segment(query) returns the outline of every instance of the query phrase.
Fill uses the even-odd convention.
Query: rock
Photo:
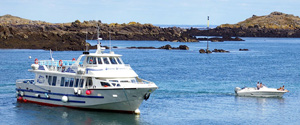
[[[167,45],[160,47],[157,49],[162,49],[171,50],[172,49],[171,45],[167,44]]]
[[[131,47],[125,47],[128,49],[134,49],[138,48],[133,46]]]
[[[223,53],[227,53],[230,52],[222,49],[221,49],[215,49],[211,52]]]
[[[137,47],[137,49],[157,49],[154,47]]]
[[[249,51],[249,49],[239,49],[239,51]]]
[[[206,53],[213,53],[209,50],[206,50]]]
[[[204,49],[200,49],[199,52],[200,53],[206,53]]]
[[[181,50],[189,50],[189,47],[185,45],[180,45],[179,48]]]

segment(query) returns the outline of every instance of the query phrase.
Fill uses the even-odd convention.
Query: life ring
[[[62,66],[63,64],[62,60],[59,60],[59,66]]]
[[[34,62],[36,64],[38,64],[38,59],[36,58]]]

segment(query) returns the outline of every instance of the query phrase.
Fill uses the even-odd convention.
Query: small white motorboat
[[[235,88],[235,92],[237,96],[244,96],[261,97],[282,97],[284,93],[288,92],[289,91],[285,89],[283,90],[279,90],[275,88],[269,88],[265,86],[261,87],[263,88],[258,89],[255,87],[247,87],[241,88],[237,87]]]

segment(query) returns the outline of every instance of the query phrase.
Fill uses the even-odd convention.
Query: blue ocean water
[[[296,38],[242,38],[246,40],[242,42],[228,41],[217,43],[209,43],[210,49],[224,49],[230,51],[230,53],[223,53],[201,54],[197,51],[202,48],[206,49],[206,42],[192,43],[181,43],[150,41],[111,41],[112,46],[118,46],[118,49],[112,49],[115,53],[123,55],[122,60],[131,66],[141,78],[154,82],[160,87],[151,96],[148,100],[143,102],[140,108],[142,114],[138,115],[109,112],[99,112],[65,108],[63,107],[51,107],[34,104],[17,102],[15,96],[15,79],[34,78],[33,74],[27,71],[36,57],[40,60],[49,59],[49,51],[39,50],[17,49],[0,49],[0,123],[3,124],[282,124],[299,124],[300,104],[300,77],[299,73],[300,69],[299,64],[300,56],[299,52],[300,48],[300,39]],[[269,87],[278,88],[283,85],[290,91],[281,98],[266,98],[238,97],[234,95],[234,87],[255,86],[258,80]],[[125,47],[137,46],[148,46],[159,47],[168,44],[177,48],[180,44],[190,46],[190,50],[164,50],[142,49],[125,49]],[[55,51],[52,56],[56,59],[69,59],[76,58],[83,52],[79,51]],[[103,41],[101,45],[109,45],[109,41]],[[250,51],[239,51],[240,48],[246,48]],[[32,55],[31,59],[27,58]]]

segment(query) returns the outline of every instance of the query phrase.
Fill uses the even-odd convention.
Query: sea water
[[[140,107],[141,115],[111,112],[90,111],[66,108],[64,107],[51,107],[28,103],[21,103],[16,101],[15,82],[18,79],[23,79],[34,78],[34,74],[27,71],[36,57],[40,60],[46,60],[50,58],[49,51],[43,50],[15,49],[0,49],[0,123],[3,124],[156,124],[269,124],[299,124],[300,118],[300,77],[299,73],[300,69],[299,63],[300,57],[300,39],[296,38],[242,38],[247,41],[229,41],[214,43],[209,42],[209,49],[222,49],[230,51],[230,53],[199,54],[199,49],[206,49],[207,43],[203,41],[195,43],[181,43],[150,41],[111,41],[112,46],[116,46],[119,48],[111,50],[116,53],[123,55],[122,60],[131,66],[141,78],[155,82],[159,88],[150,97],[147,101],[144,101]],[[258,81],[272,88],[278,88],[283,85],[291,92],[284,94],[282,98],[236,97],[234,91],[234,87],[255,87]],[[83,51],[54,51],[53,56],[55,60],[70,60],[79,56]],[[148,46],[159,47],[168,44],[176,48],[180,45],[188,45],[191,50],[168,50],[146,49],[124,49],[127,47],[135,46],[150,47]],[[109,41],[103,41],[101,45],[109,45]],[[249,51],[239,51],[239,49],[249,49]],[[90,41],[93,45],[96,41]]]

